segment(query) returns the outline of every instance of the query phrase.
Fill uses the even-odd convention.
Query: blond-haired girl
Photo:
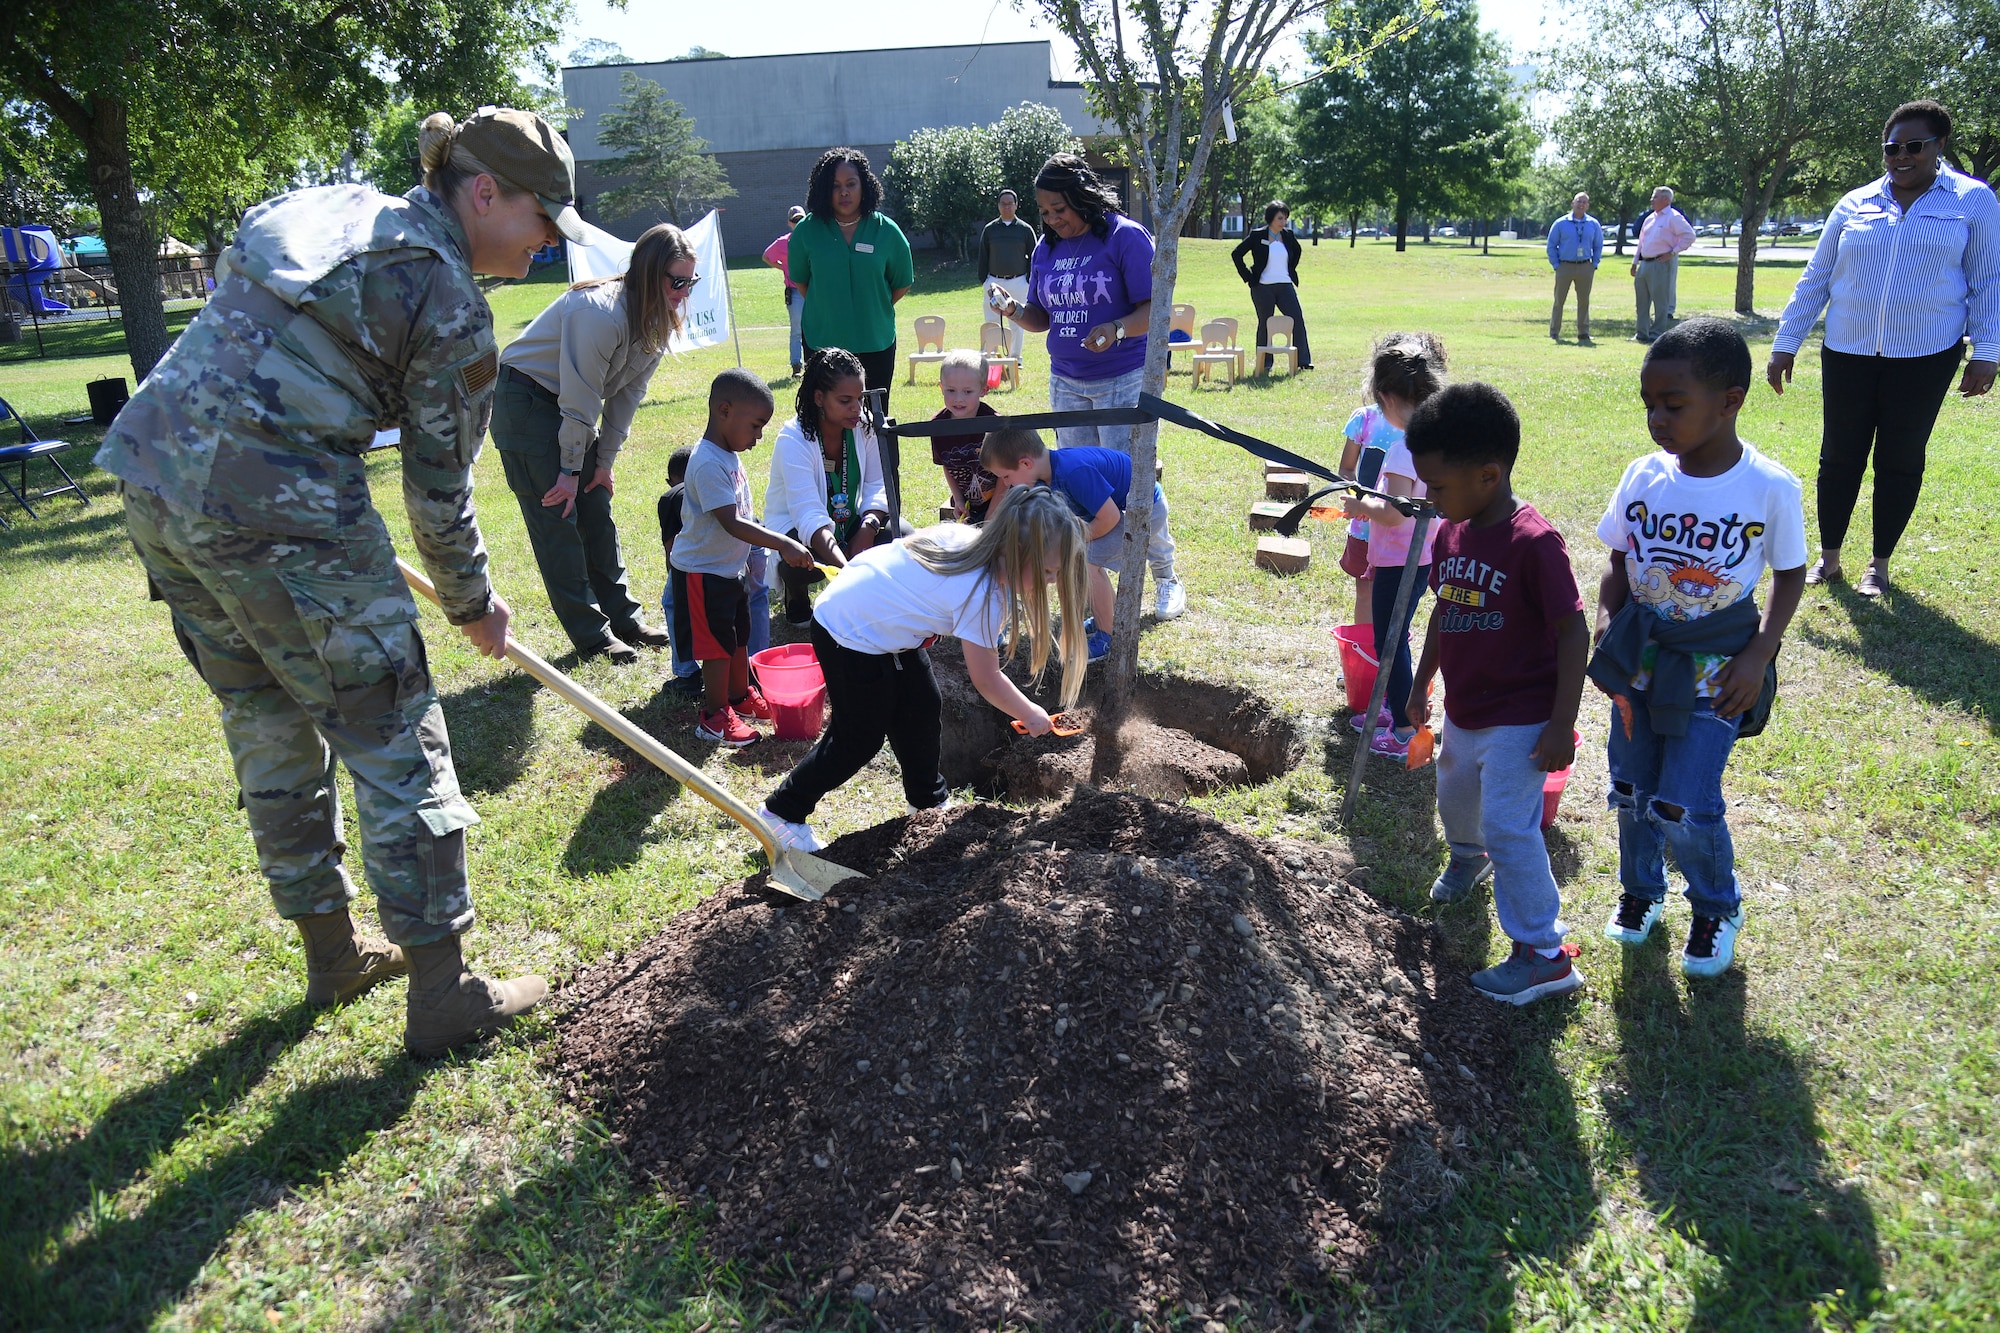
[[[541,312],[503,353],[491,432],[519,506],[552,607],[580,656],[609,655],[616,663],[636,660],[637,646],[668,647],[669,635],[642,623],[640,604],[630,593],[612,511],[615,460],[697,278],[693,250],[679,228],[664,223],[650,229],[636,242],[626,274],[577,282]]]
[[[849,562],[816,604],[811,640],[826,681],[831,716],[820,739],[766,802],[762,814],[784,845],[813,852],[822,845],[808,821],[818,802],[872,760],[886,739],[901,768],[906,799],[913,810],[937,807],[949,798],[939,766],[943,706],[925,649],[943,634],[959,638],[970,679],[981,695],[1036,736],[1050,731],[1050,716],[1017,688],[1001,669],[1025,641],[1035,677],[1046,671],[1052,647],[1061,661],[1061,706],[1072,706],[1081,691],[1085,670],[1086,544],[1082,525],[1059,495],[1040,488],[1015,488],[994,505],[981,529],[946,523],[864,552]],[[1062,625],[1060,643],[1053,642],[1050,584]],[[1010,648],[1004,661],[997,647],[1004,633]]]

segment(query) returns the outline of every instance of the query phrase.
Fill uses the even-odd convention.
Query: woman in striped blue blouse
[[[1973,346],[1957,388],[1967,398],[1990,391],[2000,356],[2000,203],[1987,185],[1945,164],[1953,125],[1947,109],[1932,100],[1897,107],[1885,130],[1883,177],[1846,195],[1831,213],[1817,247],[1782,316],[1766,372],[1771,387],[1782,395],[1801,345],[1822,310],[1826,312],[1822,359],[1823,430],[1816,503],[1823,551],[1806,578],[1812,585],[1842,578],[1841,549],[1872,449],[1875,467],[1872,562],[1855,589],[1863,596],[1879,598],[1888,587],[1888,562],[1920,496],[1928,439],[1968,338]]]

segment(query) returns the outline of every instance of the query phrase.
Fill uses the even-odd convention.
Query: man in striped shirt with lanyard
[[[1635,285],[1636,311],[1635,342],[1650,343],[1671,325],[1674,319],[1678,255],[1690,247],[1695,238],[1691,224],[1672,206],[1673,190],[1662,185],[1653,191],[1650,211],[1642,221],[1631,271]]]

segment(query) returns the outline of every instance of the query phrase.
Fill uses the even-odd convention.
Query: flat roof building
[[[584,215],[629,239],[662,216],[604,217],[592,206],[596,197],[619,182],[600,168],[614,153],[598,144],[600,118],[622,100],[622,77],[629,73],[654,81],[685,110],[738,193],[724,202],[723,238],[732,257],[758,253],[785,228],[787,207],[804,202],[810,168],[827,148],[846,145],[864,151],[878,177],[885,171],[892,145],[924,128],[991,124],[1008,108],[1031,101],[1052,107],[1086,141],[1100,134],[1099,123],[1086,107],[1081,84],[1054,79],[1050,42],[1032,41],[570,67],[562,70],[566,101],[580,111],[568,121],[568,139],[576,159]],[[1107,178],[1129,199],[1129,177],[1121,169],[1106,169]],[[1031,181],[1008,184],[1025,191]]]

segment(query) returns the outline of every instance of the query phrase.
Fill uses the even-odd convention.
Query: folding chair
[[[908,355],[908,383],[914,384],[916,367],[919,363],[932,364],[941,363],[945,356],[944,345],[946,327],[945,320],[939,316],[920,316],[913,322],[917,349]]]
[[[1169,334],[1168,364],[1171,371],[1173,357],[1176,352],[1185,352],[1191,355],[1200,350],[1202,346],[1196,336],[1196,309],[1192,304],[1176,303],[1172,307]],[[1187,341],[1174,341],[1171,336],[1175,330],[1186,334]]]
[[[1257,364],[1262,374],[1263,358],[1268,355],[1272,358],[1273,370],[1279,357],[1285,358],[1288,364],[1289,373],[1295,375],[1298,371],[1298,350],[1293,340],[1294,320],[1289,316],[1274,313],[1267,319],[1266,336],[1270,345],[1256,347]]]
[[[1192,372],[1196,386],[1210,379],[1214,368],[1220,366],[1227,368],[1229,385],[1233,389],[1241,365],[1239,352],[1228,345],[1233,332],[1222,318],[1210,321],[1203,326],[1197,348],[1192,357]]]
[[[1006,333],[998,322],[987,321],[981,325],[981,352],[988,367],[996,365],[1002,367],[1006,379],[1017,392],[1021,388],[1020,375],[1021,363],[1019,358],[1008,354]]]
[[[47,499],[65,493],[75,493],[86,506],[90,502],[88,496],[54,455],[71,446],[66,440],[42,440],[20,415],[4,399],[0,399],[0,423],[10,418],[19,424],[21,439],[19,443],[0,447],[0,468],[18,464],[18,486],[0,471],[0,484],[31,517],[39,517],[27,500],[26,470],[29,459],[46,457],[63,478],[63,485],[42,490],[37,498]],[[4,517],[0,515],[0,526],[11,526]]]

